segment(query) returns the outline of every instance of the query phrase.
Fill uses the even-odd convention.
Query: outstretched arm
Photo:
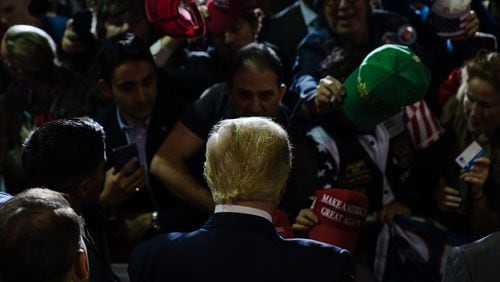
[[[178,121],[163,143],[153,158],[151,165],[151,171],[152,175],[158,178],[164,187],[176,196],[196,209],[209,213],[213,211],[214,205],[210,191],[201,185],[193,176],[186,166],[186,162],[198,152],[206,142],[196,135],[181,122]]]

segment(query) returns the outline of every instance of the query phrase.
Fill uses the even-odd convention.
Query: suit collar
[[[267,237],[272,238],[279,237],[272,223],[262,217],[248,214],[226,212],[220,213],[212,214],[208,221],[204,225],[201,229],[223,229],[242,230],[260,233]]]

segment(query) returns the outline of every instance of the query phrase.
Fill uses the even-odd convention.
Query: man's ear
[[[224,87],[224,91],[226,92],[228,97],[229,103],[231,103],[232,97],[232,87],[230,86],[226,83]]]
[[[79,280],[80,281],[88,281],[89,279],[89,266],[88,261],[87,254],[84,249],[79,248],[77,251],[73,268],[76,276]]]
[[[115,97],[113,97],[113,92],[111,86],[103,79],[99,79],[98,82],[98,86],[103,96],[107,99],[111,100]]]
[[[280,101],[282,99],[283,99],[284,96],[287,91],[287,88],[285,84],[283,83],[282,83],[279,88]]]
[[[82,200],[83,199],[87,199],[89,196],[89,186],[90,178],[86,177],[80,182],[76,188],[75,193],[78,198],[78,199]]]

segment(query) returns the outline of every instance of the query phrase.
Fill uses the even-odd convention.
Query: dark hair
[[[262,23],[264,16],[263,11],[259,8],[257,9],[252,9],[245,12],[242,16],[243,19],[249,23],[252,27],[256,29],[257,36],[260,32],[262,27]]]
[[[279,80],[277,82],[279,86],[284,82],[283,71],[283,67],[282,63],[280,59],[277,55],[274,50],[261,43],[250,43],[244,47],[239,50],[229,67],[229,72],[228,85],[232,85],[235,73],[242,69],[246,68],[250,62],[254,65],[262,69],[268,69],[274,72]]]
[[[96,122],[89,118],[73,118],[71,119],[62,119],[49,122],[34,131],[25,141],[23,145],[22,156],[23,166],[33,185],[47,187],[62,192],[70,192],[74,188],[86,177],[95,175],[99,166],[104,160],[105,147],[104,142],[105,134],[103,128]]]
[[[126,12],[130,12],[132,17],[137,18],[133,20],[142,19],[146,20],[146,16],[144,0],[99,0],[97,6],[96,15],[97,13],[97,24],[96,28],[98,37],[102,39],[106,38],[106,29],[105,24],[108,19],[114,17],[118,17]]]
[[[19,282],[30,281],[47,282],[62,281],[66,273],[71,269],[76,257],[76,251],[82,246],[82,229],[79,216],[71,209],[70,205],[62,194],[48,189],[33,188],[16,195],[0,207],[0,282]]]
[[[99,76],[109,84],[111,84],[112,76],[116,68],[127,61],[145,61],[149,62],[155,67],[154,59],[150,52],[148,47],[143,40],[131,33],[125,33],[104,41],[98,56],[99,72],[100,72]]]

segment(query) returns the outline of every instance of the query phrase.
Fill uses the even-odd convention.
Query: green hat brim
[[[343,106],[344,113],[350,121],[360,128],[374,128],[379,123],[384,121],[394,115],[398,113],[400,109],[391,109],[387,107],[374,105],[370,105],[364,101],[363,101],[360,93],[358,89],[358,81],[359,67],[348,76],[344,83],[344,88],[347,94]]]

